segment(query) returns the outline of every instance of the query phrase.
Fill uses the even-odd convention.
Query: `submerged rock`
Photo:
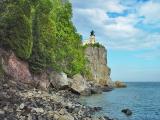
[[[102,109],[102,107],[94,107],[93,109],[96,111],[101,111]]]
[[[128,109],[124,109],[120,112],[122,112],[128,116],[132,115],[132,111],[131,110],[127,108]]]

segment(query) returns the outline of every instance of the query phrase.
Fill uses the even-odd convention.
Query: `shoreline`
[[[67,90],[51,91],[50,93],[47,91],[42,91],[38,89],[26,89],[25,86],[15,86],[11,83],[8,83],[4,82],[6,83],[2,83],[0,88],[1,92],[0,91],[1,96],[1,100],[0,113],[1,118],[5,120],[9,119],[16,120],[16,119],[21,120],[114,120],[104,116],[102,116],[97,118],[92,116],[93,115],[97,112],[101,110],[103,108],[97,107],[99,106],[91,107],[87,106],[80,103],[78,100],[80,96],[78,95],[73,94],[71,91]]]

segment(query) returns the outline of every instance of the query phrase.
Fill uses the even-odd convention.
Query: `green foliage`
[[[30,67],[33,72],[40,72],[46,69],[51,67],[57,71],[61,71],[65,72],[69,77],[77,73],[85,74],[89,73],[85,66],[86,62],[84,55],[84,49],[81,45],[82,36],[78,34],[72,22],[72,7],[71,3],[67,0],[21,0],[19,1],[12,0],[4,2],[0,5],[0,16],[1,14],[0,23],[0,38],[1,46],[5,47],[10,48],[15,51],[18,57],[29,60]]]
[[[82,47],[86,48],[90,46],[93,47],[101,48],[105,48],[102,44],[98,43],[94,43],[96,44],[87,44]]]
[[[49,0],[41,0],[35,8],[35,11],[33,21],[33,47],[32,54],[30,59],[30,63],[32,71],[39,72],[46,68],[50,66],[52,66],[52,64],[55,59],[54,51],[55,37],[56,29],[54,20],[51,19],[52,15],[51,16],[51,12],[53,8],[52,2]]]
[[[0,5],[1,9],[0,16],[1,14],[0,21],[0,38],[1,46],[4,46],[8,48],[11,48],[20,58],[27,59],[29,58],[31,53],[32,47],[32,28],[30,22],[30,16],[31,12],[26,13],[24,7],[26,2],[11,1],[9,2],[5,2]]]
[[[72,16],[72,8],[71,4],[67,1],[64,2],[66,3],[62,3],[59,5],[61,6],[56,8],[56,27],[58,32],[56,34],[56,43],[54,48],[56,48],[55,51],[56,59],[54,65],[54,67],[60,71],[64,71],[66,73],[70,76],[74,75],[74,74],[82,72],[84,70],[85,66],[84,51],[81,45],[81,35],[78,34],[71,20]]]
[[[99,43],[96,43],[92,45],[93,47],[104,48],[105,48],[103,45]]]

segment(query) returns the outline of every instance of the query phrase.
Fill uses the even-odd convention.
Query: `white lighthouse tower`
[[[95,32],[92,30],[90,34],[90,35],[89,39],[84,41],[83,44],[84,45],[91,44],[95,44],[96,42]]]

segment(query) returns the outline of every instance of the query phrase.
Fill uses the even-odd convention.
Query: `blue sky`
[[[102,44],[107,48],[108,54],[108,66],[110,66],[112,70],[111,76],[113,80],[132,81],[160,81],[160,0],[84,0],[71,0],[73,7],[73,21],[79,33],[83,35],[83,40],[88,39],[91,30],[93,29],[96,35],[97,41]]]

